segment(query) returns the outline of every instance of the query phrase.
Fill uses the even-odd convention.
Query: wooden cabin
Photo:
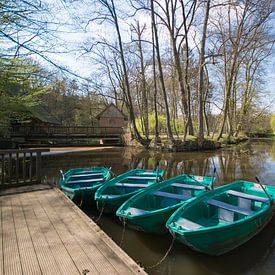
[[[98,121],[98,126],[101,127],[124,127],[127,125],[128,121],[128,119],[126,115],[121,111],[112,103],[111,103],[100,113],[96,116],[96,118]]]

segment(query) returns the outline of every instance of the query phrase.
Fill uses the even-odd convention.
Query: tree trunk
[[[134,110],[132,102],[131,94],[128,76],[124,53],[121,36],[118,22],[115,8],[113,0],[111,0],[112,8],[113,13],[112,14],[117,34],[119,46],[120,54],[124,76],[124,80],[126,93],[128,104],[130,120],[132,124],[134,137],[135,137],[137,141],[146,147],[149,145],[149,141],[147,139],[143,139],[139,133],[136,124]]]
[[[166,91],[163,74],[161,60],[159,48],[158,34],[157,31],[155,20],[154,5],[153,0],[151,0],[151,17],[154,34],[155,40],[155,46],[158,64],[159,73],[160,83],[163,94],[164,102],[165,104],[166,120],[167,134],[170,142],[173,144],[175,143],[171,127],[170,116],[168,101]]]
[[[205,56],[205,48],[206,38],[207,26],[209,15],[210,4],[210,0],[207,0],[206,4],[205,5],[205,12],[203,25],[203,29],[201,43],[199,58],[199,70],[198,93],[198,134],[197,139],[198,137],[198,143],[199,147],[202,147],[204,138],[204,118],[203,120],[204,112],[204,105],[203,100],[205,96],[204,85],[204,76]]]

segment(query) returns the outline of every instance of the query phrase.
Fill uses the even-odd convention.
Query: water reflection
[[[166,171],[165,177],[168,178],[184,173],[200,175],[212,175],[214,166],[217,170],[215,186],[222,185],[237,179],[242,179],[253,181],[257,174],[264,184],[275,185],[275,141],[265,141],[255,141],[218,151],[178,153],[160,153],[134,150],[133,148],[118,148],[74,154],[47,156],[43,158],[43,173],[47,180],[56,182],[59,176],[59,169],[66,170],[75,167],[90,167],[96,165],[105,165],[111,167],[114,172],[118,174],[137,167],[154,169],[159,161],[160,167]],[[183,245],[176,243],[166,260],[156,268],[145,270],[150,274],[273,274],[275,269],[275,253],[274,249],[275,243],[275,218],[271,223],[258,235],[244,245],[225,255],[217,257],[210,257],[194,251]],[[159,261],[167,250],[171,243],[171,236],[168,234],[164,236],[159,236],[143,233],[128,229],[123,233],[123,228],[117,217],[110,215],[104,215],[99,222],[99,226],[119,244],[123,241],[122,247],[129,255],[143,266],[150,266]],[[95,207],[87,206],[83,210],[92,217],[97,217],[98,213]]]

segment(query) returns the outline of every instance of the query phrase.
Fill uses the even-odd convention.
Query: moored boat
[[[71,169],[64,173],[60,171],[62,176],[59,182],[60,189],[62,190],[64,194],[74,201],[76,203],[88,202],[93,200],[95,191],[107,181],[112,178],[113,174],[110,169],[102,166],[103,167],[81,168],[77,168]]]
[[[95,193],[95,199],[97,207],[100,211],[109,212],[115,213],[116,211],[121,205],[123,203],[132,196],[139,192],[140,190],[149,186],[153,184],[158,183],[161,181],[164,174],[164,170],[153,170],[137,169],[133,169],[116,177],[111,180],[106,184],[98,189]]]
[[[167,232],[166,222],[173,212],[183,204],[204,193],[206,190],[211,189],[214,179],[213,177],[206,177],[183,174],[173,178],[171,178],[160,183],[147,188],[129,199],[118,209],[116,213],[120,220],[128,226],[140,231],[161,234]]]
[[[220,255],[232,250],[246,242],[262,230],[268,222],[272,219],[275,194],[275,186],[269,186],[256,183],[239,180],[211,191],[180,207],[168,220],[166,225],[172,235],[179,241],[189,246],[195,250],[211,255]]]

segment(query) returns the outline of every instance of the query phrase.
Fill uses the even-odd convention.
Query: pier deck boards
[[[0,196],[0,274],[71,274],[147,274],[133,260],[110,239],[101,229],[58,190],[45,185],[39,185],[20,188],[16,188],[12,190],[1,190]]]

